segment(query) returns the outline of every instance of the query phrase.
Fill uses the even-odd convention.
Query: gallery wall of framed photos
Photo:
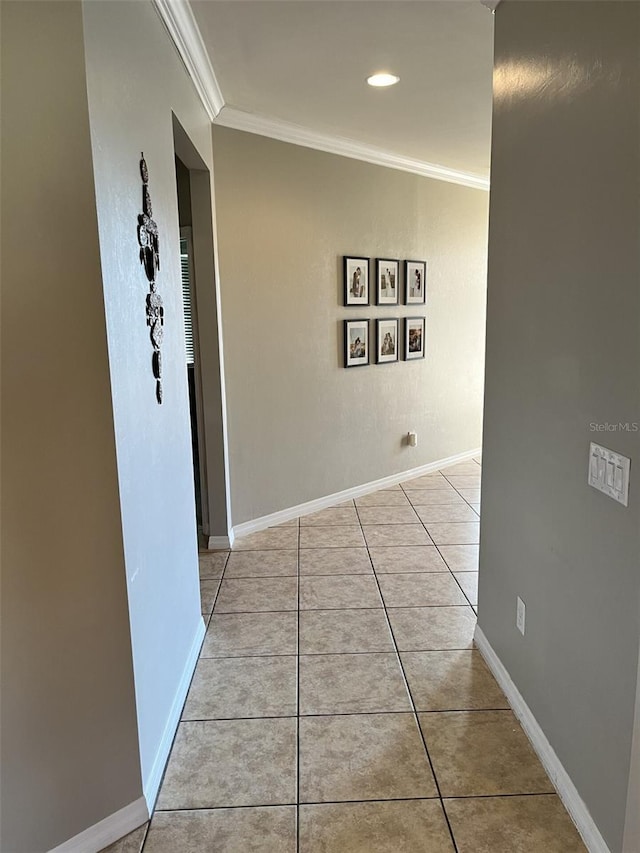
[[[411,306],[426,305],[427,273],[427,261],[380,258],[353,256],[343,256],[344,307],[369,307],[373,303],[376,308],[391,306]],[[370,354],[371,346],[375,347],[375,364],[384,364],[398,362],[402,351],[404,362],[425,358],[426,344],[426,316],[407,316],[403,317],[374,317],[344,320],[344,367],[366,366],[372,363]],[[371,269],[373,265],[376,277],[371,281]],[[402,288],[403,301],[399,300]],[[401,346],[401,334],[405,345]]]

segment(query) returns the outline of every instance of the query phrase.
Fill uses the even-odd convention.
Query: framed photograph
[[[426,333],[424,316],[419,318],[405,318],[405,360],[421,359],[425,357],[425,337]]]
[[[426,304],[426,279],[427,265],[426,261],[421,261],[405,260],[405,304]]]
[[[399,260],[377,259],[376,264],[377,292],[376,305],[397,305],[399,302]]]
[[[344,302],[345,306],[369,305],[369,258],[348,257],[344,255]]]
[[[344,320],[345,349],[345,367],[351,367],[367,365],[369,362],[369,320]]]
[[[398,318],[394,319],[385,319],[377,320],[377,363],[385,363],[398,361]]]

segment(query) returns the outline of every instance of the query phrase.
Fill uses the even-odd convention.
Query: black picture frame
[[[405,260],[404,265],[405,305],[426,304],[427,276],[427,261],[421,260]],[[417,281],[416,276],[419,276],[419,292],[416,285]]]
[[[400,277],[400,261],[396,259],[376,258],[376,305],[380,306],[385,305],[399,305]]]
[[[366,257],[350,256],[343,256],[344,303],[345,307],[354,306],[368,306],[370,302],[370,285],[369,280],[370,262],[370,258]],[[360,289],[360,294],[356,295],[355,290]]]
[[[376,364],[393,363],[399,361],[399,322],[398,318],[381,318],[376,321]]]
[[[370,343],[370,321],[367,319],[355,319],[351,320],[344,320],[344,367],[347,368],[369,365],[370,361],[369,353]],[[365,349],[360,355],[354,356],[355,348],[357,344],[360,335],[360,346]],[[362,342],[362,330],[364,330],[364,345]],[[357,330],[361,330],[359,334]]]
[[[405,328],[404,333],[405,343],[404,356],[406,361],[426,358],[426,318],[424,317],[409,317],[405,318]],[[419,327],[420,346],[416,349],[415,330]]]

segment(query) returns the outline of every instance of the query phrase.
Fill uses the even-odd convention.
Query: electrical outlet
[[[516,625],[518,629],[524,637],[525,631],[525,624],[526,608],[525,604],[520,597],[517,597],[517,606]]]

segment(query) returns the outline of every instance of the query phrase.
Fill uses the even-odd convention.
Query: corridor
[[[202,597],[207,633],[151,823],[109,848],[109,853],[356,853],[575,853],[586,850],[499,688],[473,644],[477,587],[481,460],[471,460],[237,540],[233,551],[200,554]]]

